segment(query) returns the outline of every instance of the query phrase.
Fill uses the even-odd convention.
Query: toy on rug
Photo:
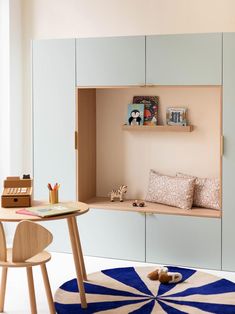
[[[156,269],[156,270],[148,274],[147,277],[151,280],[158,280],[163,284],[177,283],[181,281],[182,280],[182,276],[180,273],[176,272],[168,272],[168,268],[167,267],[163,267],[163,268]]]
[[[143,201],[135,200],[132,204],[133,207],[145,207],[145,202]]]
[[[159,280],[159,278],[160,274],[165,273],[169,272],[168,271],[168,268],[166,267],[162,267],[164,268],[158,268],[152,272],[147,275],[147,277],[151,280]]]
[[[123,197],[124,195],[127,191],[127,186],[125,185],[121,185],[118,190],[114,190],[114,188],[109,194],[111,203],[112,202],[113,202],[115,198],[119,198],[119,201],[122,202],[123,202]]]

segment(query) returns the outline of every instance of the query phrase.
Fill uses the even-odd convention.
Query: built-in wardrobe
[[[57,182],[61,183],[60,200],[77,200],[89,203],[90,212],[78,218],[78,222],[84,253],[88,255],[169,264],[216,269],[235,270],[235,254],[233,248],[235,213],[233,201],[233,174],[235,174],[235,139],[233,127],[233,119],[235,115],[235,33],[216,33],[208,34],[156,35],[146,36],[41,40],[33,41],[32,49],[33,71],[33,132],[34,192],[36,199],[47,199],[47,182]],[[221,210],[198,208],[184,210],[164,205],[149,203],[144,209],[132,207],[132,199],[145,199],[150,168],[171,175],[179,171],[200,177],[218,177],[221,182]],[[150,95],[159,96],[159,126],[132,128],[125,125],[127,110],[127,106],[136,95]],[[189,127],[168,127],[165,120],[166,107],[188,107]],[[61,222],[47,224],[55,236],[54,250],[66,252],[70,251],[64,239],[67,226]],[[110,203],[108,192],[122,184],[128,185],[127,201]]]

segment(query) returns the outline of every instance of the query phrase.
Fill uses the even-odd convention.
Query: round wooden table
[[[87,304],[86,299],[84,285],[84,280],[87,280],[87,276],[84,261],[82,250],[77,223],[76,221],[76,217],[86,213],[90,210],[87,204],[80,202],[62,202],[53,205],[58,205],[71,207],[79,209],[78,211],[66,214],[54,216],[43,218],[36,216],[18,214],[16,211],[23,208],[4,208],[0,207],[0,222],[18,222],[23,220],[36,221],[40,222],[53,220],[66,219],[67,221],[72,250],[74,261],[76,273],[77,280],[80,294],[82,308],[87,308]],[[42,207],[49,206],[48,202],[37,201],[33,201],[31,209],[36,208]]]

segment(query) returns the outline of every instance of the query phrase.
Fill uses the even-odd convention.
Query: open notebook
[[[58,205],[54,204],[56,205],[44,206],[46,207],[32,208],[22,208],[16,211],[16,213],[25,215],[29,215],[43,217],[47,217],[61,215],[78,211],[80,210],[78,208],[61,205]]]

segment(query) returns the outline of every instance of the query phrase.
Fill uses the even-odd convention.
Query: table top
[[[4,208],[0,207],[0,221],[5,222],[18,222],[23,220],[36,221],[44,221],[55,220],[64,219],[81,215],[87,212],[88,212],[89,208],[87,204],[80,202],[61,202],[56,205],[59,205],[73,207],[77,207],[78,211],[66,214],[48,217],[43,218],[41,217],[28,215],[24,215],[16,213],[17,210],[24,208],[38,208],[47,206],[51,205],[48,202],[44,201],[33,201],[32,207],[25,207],[19,208],[21,207],[13,208]]]

